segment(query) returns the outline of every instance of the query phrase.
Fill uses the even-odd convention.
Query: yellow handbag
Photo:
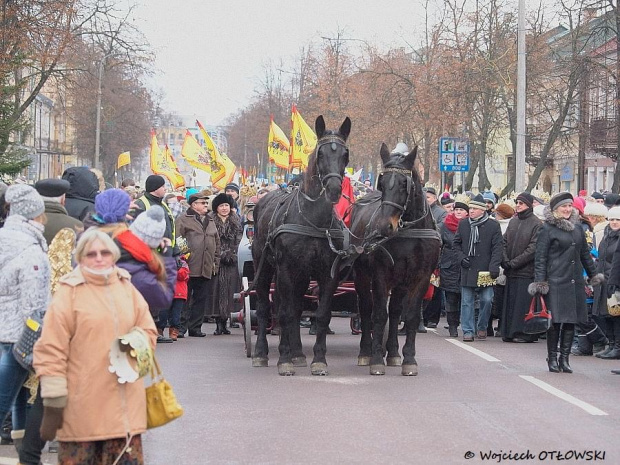
[[[147,418],[147,428],[149,429],[158,427],[164,425],[177,418],[183,415],[183,409],[178,402],[170,384],[164,378],[157,360],[153,355],[153,364],[151,370],[152,384],[146,388]]]

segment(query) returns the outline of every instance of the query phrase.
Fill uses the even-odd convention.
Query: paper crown
[[[146,375],[151,369],[153,361],[153,354],[147,334],[140,328],[136,327],[126,334],[113,341],[109,355],[110,361],[109,372],[117,374],[119,384],[132,383]]]

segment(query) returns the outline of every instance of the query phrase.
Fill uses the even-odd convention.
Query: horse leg
[[[301,307],[303,296],[309,284],[309,279],[303,279],[295,278],[291,270],[281,268],[276,276],[276,290],[278,297],[278,302],[279,318],[281,329],[279,348],[278,373],[283,376],[290,376],[295,374],[295,368],[292,360],[291,347],[291,340],[295,338],[295,333],[299,334],[297,314],[297,309]]]
[[[271,281],[274,274],[274,268],[265,261],[263,268],[254,286],[256,290],[257,298],[257,320],[258,324],[257,337],[252,363],[252,367],[268,367],[268,352],[269,350],[266,336],[267,332],[267,328],[271,317],[271,310],[270,293]],[[250,322],[245,323],[250,325]]]
[[[422,304],[423,288],[428,285],[424,282],[424,286],[416,285],[414,291],[408,294],[403,303],[403,317],[406,327],[406,340],[402,350],[403,354],[402,368],[401,372],[403,376],[416,376],[418,373],[418,366],[415,357],[416,352],[415,347],[415,343],[417,331],[421,318],[421,314],[420,309]]]
[[[338,278],[322,278],[318,280],[319,290],[319,301],[316,314],[317,333],[315,343],[313,349],[314,356],[311,365],[311,371],[312,375],[319,375],[323,376],[328,375],[326,357],[326,339],[327,331],[331,318],[331,302],[334,293],[338,285]]]
[[[372,333],[371,326],[372,304],[371,281],[370,276],[359,268],[357,268],[355,278],[355,287],[358,299],[358,305],[360,314],[361,326],[361,330],[360,349],[358,357],[358,366],[369,366],[370,362],[372,347]]]
[[[406,294],[405,290],[401,288],[392,289],[389,305],[389,328],[387,342],[386,344],[387,354],[386,362],[387,366],[401,366],[401,358],[399,353],[398,332],[398,327],[402,311],[403,304],[403,300]]]
[[[372,298],[373,302],[372,313],[373,332],[372,341],[372,347],[370,367],[370,375],[385,375],[385,367],[383,349],[383,336],[387,320],[387,303],[389,290],[385,284],[385,280],[381,277],[376,275],[373,278],[373,293]]]
[[[294,324],[291,333],[290,346],[291,352],[292,362],[295,367],[307,367],[307,362],[305,354],[303,353],[303,349],[301,339],[300,328],[299,323],[301,319],[301,315],[303,311],[303,306],[295,309],[296,317],[296,324]]]

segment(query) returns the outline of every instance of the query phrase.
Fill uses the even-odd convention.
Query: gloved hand
[[[617,290],[617,286],[613,285],[609,284],[611,285],[607,285],[607,298],[611,298]]]
[[[461,263],[461,267],[466,268],[464,269],[469,269],[471,265],[470,263],[470,259],[471,258],[467,257],[463,259],[462,259]]]
[[[494,280],[498,278],[499,274],[499,272],[490,272],[490,278]]]
[[[501,263],[501,267],[505,270],[508,270],[512,268],[509,261],[504,261]]]
[[[51,441],[55,439],[57,430],[61,428],[63,423],[63,414],[64,408],[58,408],[45,406],[40,429],[40,437],[45,441]]]

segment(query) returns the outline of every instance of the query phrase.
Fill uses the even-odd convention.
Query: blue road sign
[[[469,171],[470,157],[470,147],[469,140],[464,138],[442,137],[439,142],[439,161],[440,171],[450,171],[454,172]]]

